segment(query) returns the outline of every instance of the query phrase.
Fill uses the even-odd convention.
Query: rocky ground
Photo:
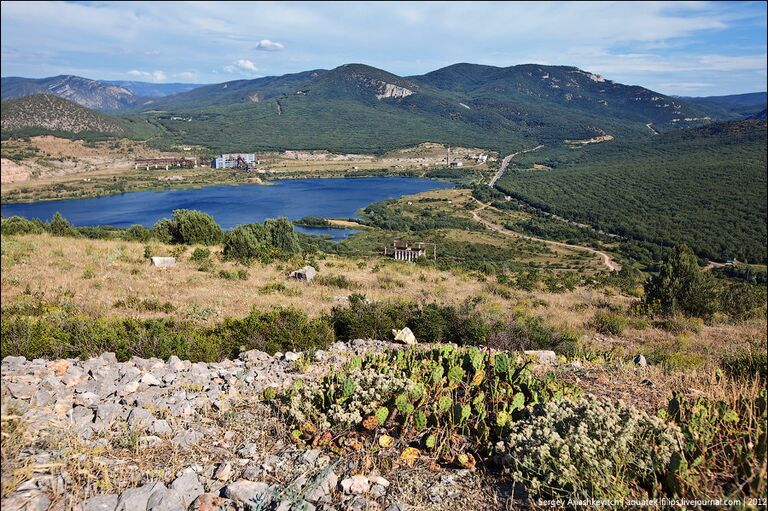
[[[261,400],[265,388],[285,388],[297,379],[315,378],[356,354],[393,347],[390,343],[358,340],[347,343],[336,343],[327,351],[316,351],[310,359],[297,352],[271,355],[257,351],[244,352],[238,360],[215,363],[193,363],[172,357],[168,360],[134,358],[120,364],[111,352],[88,360],[27,360],[20,356],[2,359],[2,459],[3,511],[79,509],[83,511],[273,509],[282,510],[386,510],[466,508],[485,509],[501,507],[503,484],[488,485],[483,472],[398,465],[364,451],[340,459],[318,449],[301,447],[290,442],[286,423],[277,409]]]

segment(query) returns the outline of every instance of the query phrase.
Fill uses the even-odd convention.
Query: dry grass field
[[[287,278],[289,272],[299,267],[301,262],[256,263],[248,267],[221,259],[218,248],[213,248],[212,263],[202,272],[199,264],[191,260],[192,247],[179,254],[177,247],[156,244],[154,254],[177,255],[178,264],[170,268],[153,268],[144,256],[144,244],[132,242],[79,239],[38,235],[2,237],[2,304],[4,308],[32,296],[45,300],[68,300],[85,313],[94,316],[128,316],[140,318],[167,316],[211,323],[226,317],[244,317],[253,307],[294,306],[314,317],[327,313],[334,305],[345,305],[350,293],[361,293],[373,300],[432,302],[455,305],[472,298],[480,298],[480,311],[494,317],[533,316],[540,318],[544,324],[580,335],[584,341],[584,349],[597,353],[611,350],[627,358],[642,352],[656,365],[674,370],[703,371],[718,361],[764,349],[766,342],[765,317],[738,323],[685,323],[673,326],[657,324],[646,319],[631,320],[620,335],[605,335],[598,332],[593,321],[597,313],[614,311],[630,316],[627,311],[635,299],[621,294],[610,288],[581,287],[560,293],[547,292],[541,285],[533,291],[525,291],[500,284],[495,277],[460,270],[444,271],[378,257],[352,258],[330,255],[318,257],[319,279],[309,284]],[[150,300],[161,305],[166,304],[165,312],[141,310],[131,304],[136,300]],[[231,276],[244,269],[243,280],[230,280],[221,276],[222,270]]]

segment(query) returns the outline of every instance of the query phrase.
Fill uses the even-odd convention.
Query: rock
[[[289,351],[284,354],[284,359],[289,362],[293,362],[300,359],[302,355],[303,354],[299,353]]]
[[[153,493],[149,499],[146,510],[149,511],[185,511],[186,508],[179,493],[174,490],[164,488]]]
[[[538,359],[539,363],[546,364],[555,364],[557,359],[555,352],[550,350],[528,350],[524,351],[525,355],[533,358]]]
[[[387,492],[387,488],[379,484],[375,484],[371,486],[370,494],[374,499],[379,499],[385,496]]]
[[[74,404],[88,407],[93,406],[100,401],[100,397],[96,393],[88,391],[76,395],[74,399]]]
[[[108,426],[110,424],[122,413],[122,408],[119,404],[111,403],[103,403],[98,406],[96,415],[97,419],[101,421]]]
[[[197,444],[203,439],[205,435],[202,432],[189,430],[185,430],[178,433],[172,438],[171,443],[176,446],[182,448]]]
[[[150,411],[143,408],[137,408],[132,409],[128,417],[128,422],[130,429],[146,430],[152,420],[152,415]]]
[[[195,500],[189,508],[190,511],[235,511],[243,508],[231,500],[230,500],[211,493],[204,493],[195,499]]]
[[[260,482],[255,482],[242,479],[222,488],[220,495],[224,497],[243,504],[247,507],[255,507],[259,509],[270,500],[270,487],[266,483]]]
[[[412,508],[409,505],[401,502],[396,502],[389,506],[385,511],[408,511]]]
[[[149,502],[150,498],[155,492],[168,490],[163,484],[158,482],[152,482],[144,485],[140,487],[127,490],[120,495],[116,511],[125,511],[146,510]]]
[[[644,356],[641,354],[639,354],[634,357],[633,362],[636,365],[640,367],[645,367],[648,365],[646,360]]]
[[[302,461],[306,464],[310,465],[314,465],[316,461],[321,453],[319,449],[310,449],[312,450],[305,451],[300,457]]]
[[[231,478],[233,470],[232,469],[232,465],[226,462],[224,463],[220,463],[217,467],[214,473],[213,477],[220,481],[227,481]]]
[[[38,390],[36,386],[26,384],[22,383],[9,383],[5,385],[8,389],[10,393],[14,398],[24,400],[30,400],[37,391]]]
[[[104,494],[95,496],[88,499],[81,504],[82,511],[115,511],[118,504],[118,495],[114,494]]]
[[[401,330],[392,329],[394,340],[403,344],[410,345],[418,344],[415,336],[409,327],[406,327]]]
[[[246,443],[237,451],[237,455],[242,458],[246,458],[251,459],[255,457],[259,450],[257,444],[253,443]]]
[[[369,481],[373,484],[377,484],[384,487],[384,488],[388,488],[390,486],[390,482],[386,479],[380,476],[376,475],[369,475],[368,477]]]
[[[149,386],[159,386],[163,384],[160,380],[150,373],[146,373],[141,377],[140,382],[140,383],[145,384]]]
[[[152,432],[157,435],[163,436],[172,433],[172,429],[167,420],[163,419],[159,419],[154,421],[151,428]]]
[[[191,469],[185,469],[182,474],[171,483],[171,489],[175,490],[180,496],[185,508],[189,507],[191,503],[195,501],[200,496],[204,494],[204,489],[200,482],[196,473]]]
[[[161,444],[163,440],[159,437],[154,435],[148,435],[146,436],[140,436],[138,440],[139,447],[144,448],[149,448],[157,446]]]
[[[39,490],[32,490],[28,491],[17,491],[7,498],[2,500],[2,511],[47,511],[50,504],[50,500],[48,496]]]
[[[349,478],[347,478],[341,481],[341,485],[344,493],[360,495],[366,493],[370,490],[370,483],[368,478],[362,475],[356,475]]]
[[[171,267],[175,266],[176,262],[175,257],[162,257],[153,256],[151,259],[151,266],[160,267]]]
[[[294,271],[289,274],[289,277],[294,279],[301,280],[309,282],[315,278],[317,272],[316,269],[311,266],[306,266],[302,268]]]
[[[138,389],[140,384],[138,380],[134,380],[124,384],[123,386],[118,389],[118,395],[123,397],[136,392]]]

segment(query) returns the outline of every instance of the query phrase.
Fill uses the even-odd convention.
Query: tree
[[[47,231],[54,236],[78,236],[79,234],[75,228],[58,212],[56,212],[52,219],[46,226]]]
[[[269,234],[270,244],[283,255],[290,255],[300,252],[300,247],[298,239],[291,223],[287,218],[283,217],[276,219],[267,219],[264,224]]]
[[[179,209],[173,211],[173,226],[172,233],[174,242],[186,244],[192,244],[197,243],[207,245],[213,245],[221,242],[223,238],[223,231],[211,216],[200,211]]]
[[[226,258],[239,260],[243,262],[247,262],[256,259],[267,260],[270,256],[270,247],[266,241],[267,235],[266,229],[261,224],[248,224],[250,225],[239,226],[227,232],[224,241],[223,253]]]
[[[667,315],[679,314],[709,318],[718,310],[718,292],[715,280],[710,273],[701,271],[698,265],[696,256],[687,245],[683,244],[676,247],[662,264],[657,275],[653,276],[644,286],[645,294],[643,303],[647,310]]]

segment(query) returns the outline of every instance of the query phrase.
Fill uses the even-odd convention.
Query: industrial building
[[[229,168],[235,168],[245,170],[249,170],[259,163],[259,162],[254,153],[233,153],[231,154],[223,154],[211,161],[211,167],[216,169]]]

